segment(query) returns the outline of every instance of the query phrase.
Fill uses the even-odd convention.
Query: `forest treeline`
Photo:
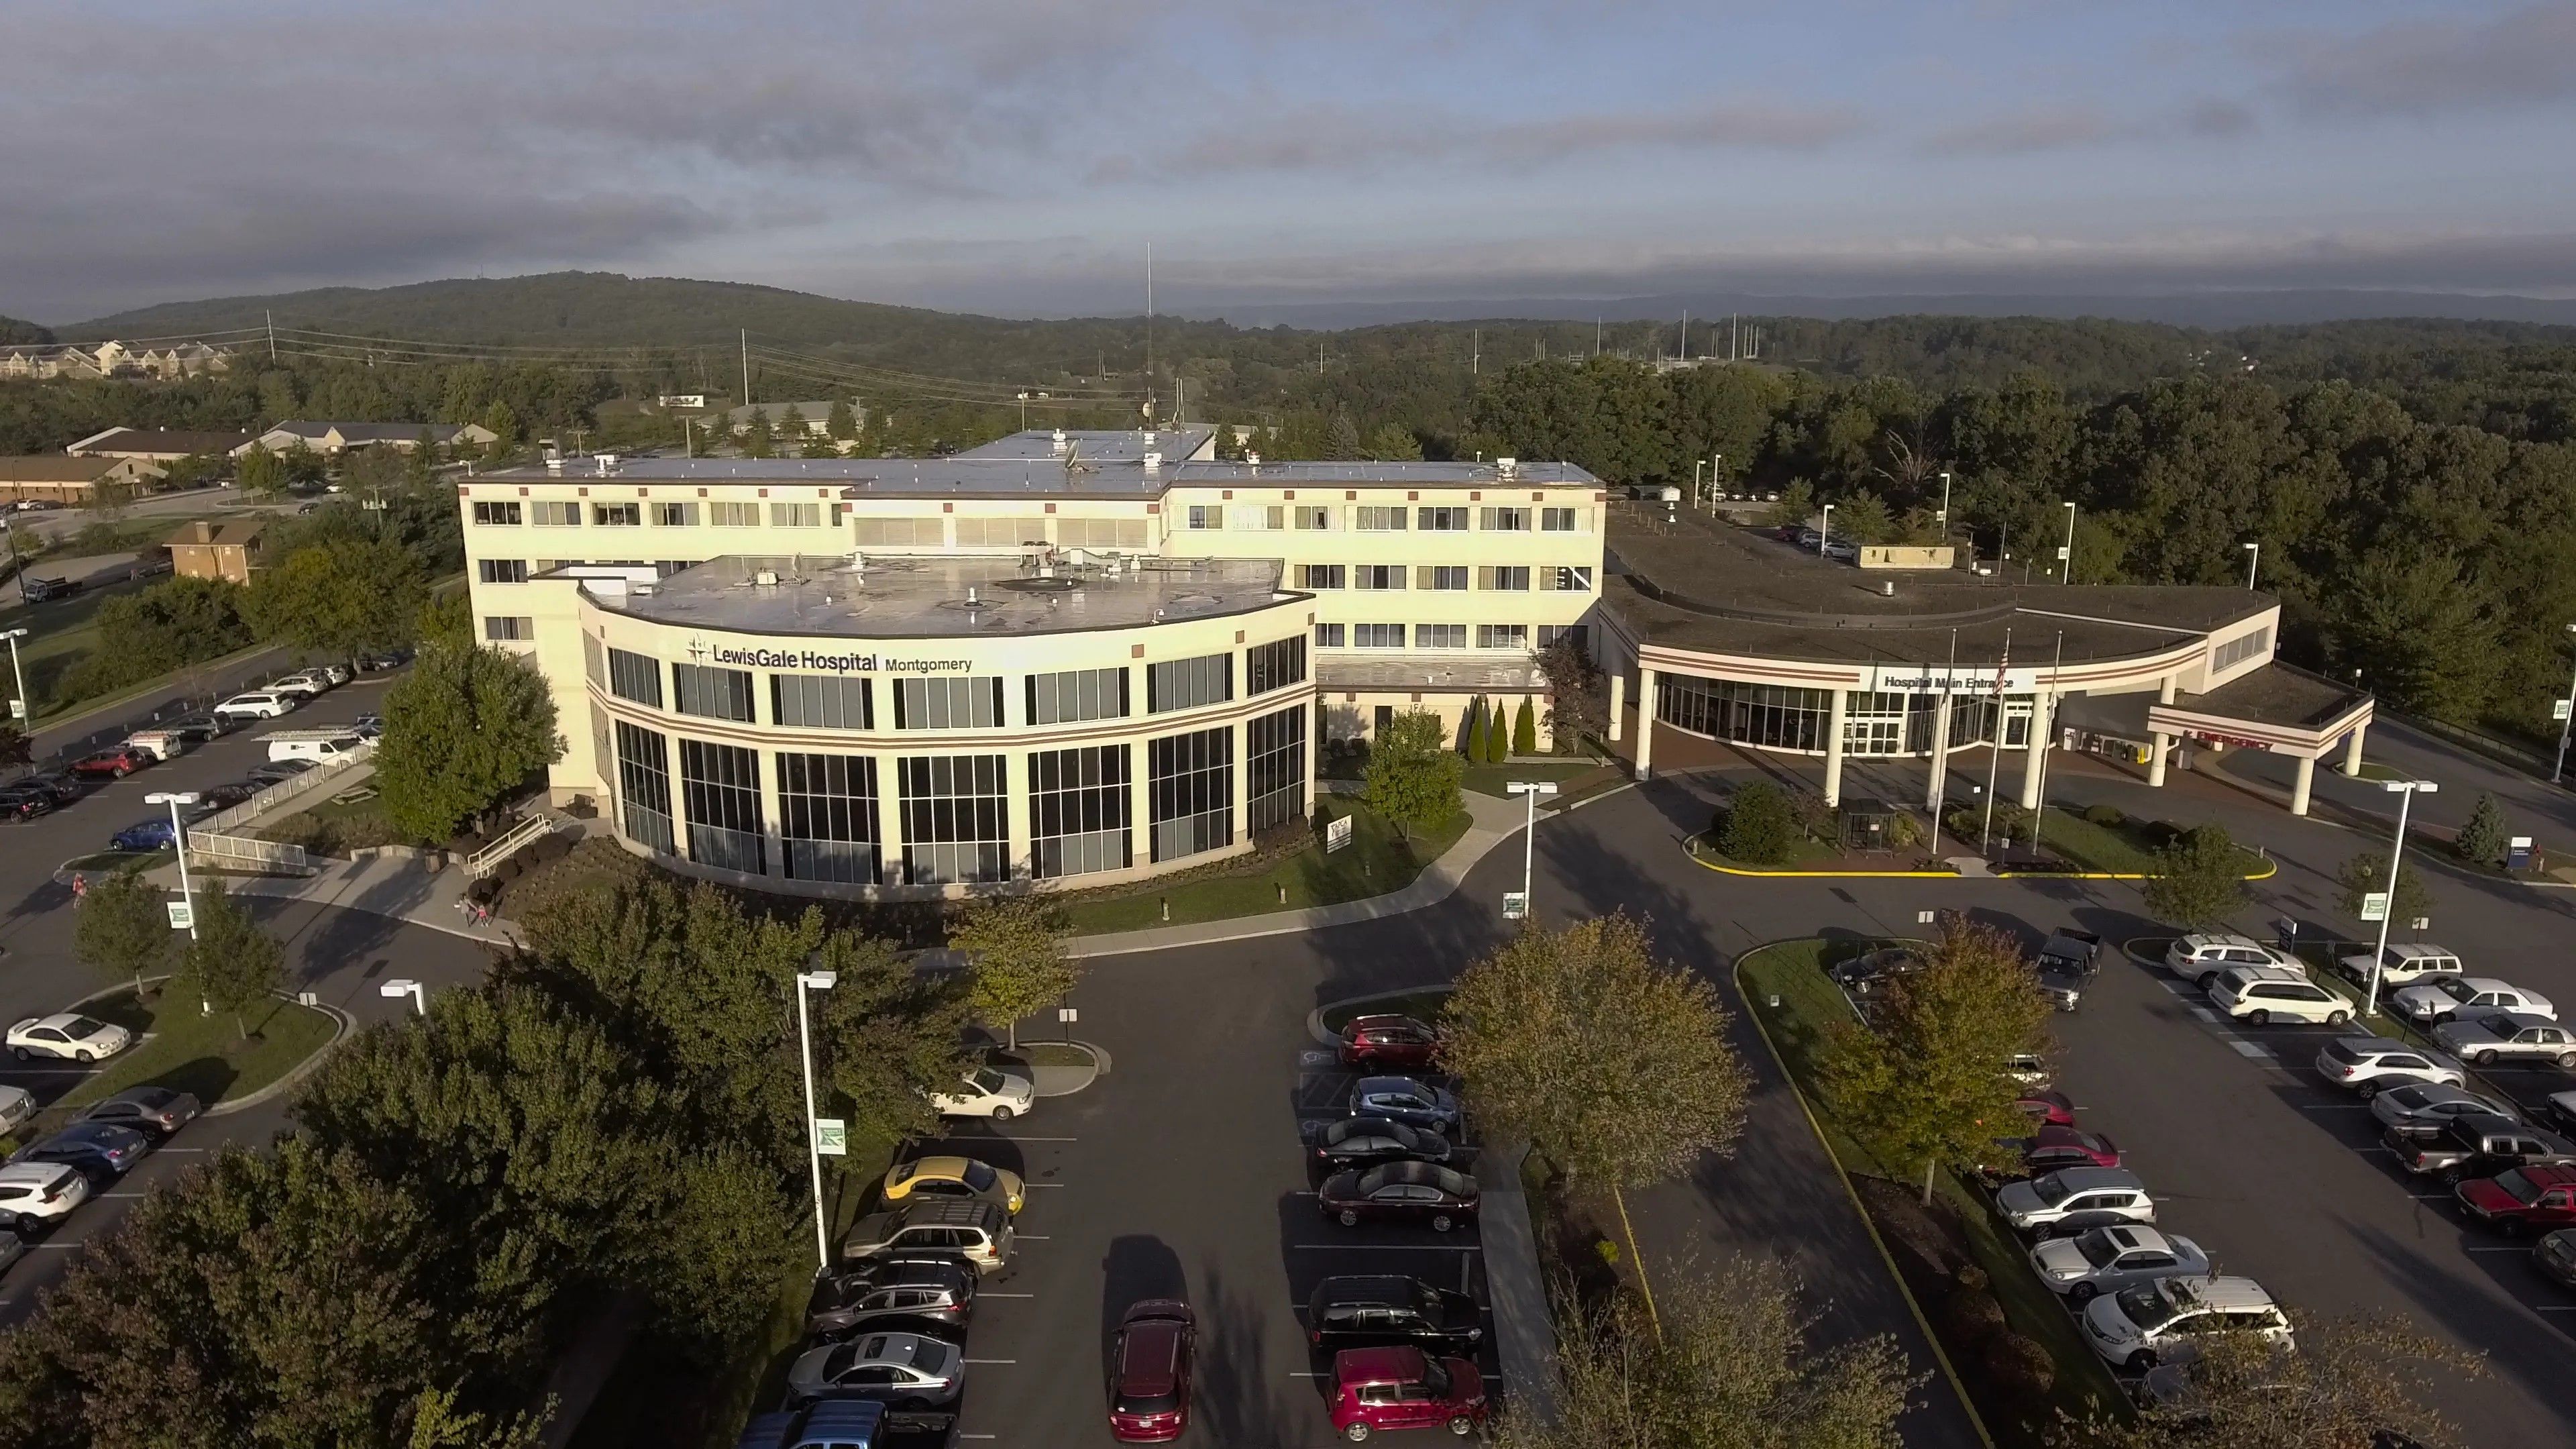
[[[2576,616],[2576,328],[2420,320],[2245,329],[2224,334],[2119,322],[1916,317],[1850,322],[1766,321],[1765,361],[1674,369],[1653,361],[1680,341],[1675,329],[1606,328],[1596,357],[1590,325],[1424,323],[1323,334],[1158,322],[1154,389],[1165,410],[1179,381],[1191,421],[1242,424],[1266,456],[1468,457],[1500,453],[1577,462],[1614,483],[1678,484],[1714,474],[1725,488],[1836,502],[1839,532],[1920,529],[1953,474],[1952,516],[1988,553],[2055,548],[2068,501],[2077,505],[2074,574],[2078,582],[2241,582],[2247,541],[2262,544],[2263,585],[2283,595],[2290,658],[2365,683],[2405,709],[2555,740],[2549,701],[2567,688],[2567,626]],[[590,365],[501,361],[400,365],[246,354],[231,375],[178,382],[0,383],[0,453],[43,452],[112,425],[250,429],[288,417],[481,422],[514,441],[581,430],[593,445],[677,444],[676,425],[636,401],[706,386],[705,357],[686,347],[626,347]],[[903,385],[764,374],[755,359],[755,396],[847,396],[867,405],[858,449],[917,454],[973,445],[1020,426],[1018,408],[925,397]],[[1111,318],[1088,374],[1143,387],[1141,339]],[[1035,408],[1031,425],[1126,426],[1139,420],[1132,401]],[[962,376],[1011,377],[1013,360],[980,341],[950,357]],[[1020,368],[1076,364],[1046,343],[1016,359]],[[1012,323],[1024,343],[1058,324]],[[1110,336],[1137,344],[1122,361]]]

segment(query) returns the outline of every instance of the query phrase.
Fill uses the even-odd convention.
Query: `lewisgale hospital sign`
[[[691,636],[686,647],[691,662],[730,667],[848,675],[971,673],[972,660],[904,657],[874,652],[839,652],[793,644],[749,644]]]

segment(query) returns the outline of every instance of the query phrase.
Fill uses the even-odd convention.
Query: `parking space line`
[[[1070,1143],[1080,1141],[1075,1137],[1008,1136],[1002,1135],[980,1136],[948,1136],[920,1139],[923,1143],[952,1144],[969,1144],[1000,1141],[1018,1143]]]
[[[1062,1183],[1044,1182],[1023,1182],[1023,1188],[1060,1188],[1066,1185]]]
[[[967,1358],[962,1361],[970,1365],[1016,1365],[1016,1359],[999,1359]]]
[[[2576,1311],[2576,1305],[2525,1305],[2539,1312],[2565,1312]]]
[[[1047,1235],[1014,1234],[1017,1241],[1048,1241],[1052,1239]]]
[[[2238,1039],[2229,1039],[2228,1044],[2240,1054],[2250,1058],[2273,1058],[2274,1054],[2271,1049],[2259,1044]]]
[[[2302,1105],[2302,1110],[2352,1110],[2365,1111],[2370,1110],[2370,1103],[2313,1103]]]
[[[1481,1253],[1481,1244],[1425,1244],[1415,1245],[1348,1243],[1291,1245],[1290,1251],[1336,1252],[1349,1251],[1381,1251],[1414,1252],[1447,1251],[1466,1253]]]
[[[2498,1252],[2515,1253],[2527,1253],[2531,1250],[2526,1246],[2512,1245],[2501,1245],[2499,1246],[2470,1246],[2464,1250],[2471,1253],[2494,1253]]]
[[[111,1199],[137,1199],[147,1195],[142,1192],[106,1192],[96,1196]]]
[[[2198,1006],[2188,1008],[2191,1014],[2203,1021],[2212,1024],[2216,1024],[2218,1020],[2216,1013],[2209,1008]]]
[[[86,1246],[84,1241],[52,1242],[42,1243],[31,1245],[36,1249],[42,1251],[59,1251],[76,1249]]]
[[[978,1297],[993,1298],[1032,1299],[1036,1295],[1028,1293],[993,1292],[979,1292]]]

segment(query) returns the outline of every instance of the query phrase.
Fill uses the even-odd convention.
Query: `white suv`
[[[212,713],[220,716],[245,719],[274,718],[289,713],[300,706],[301,699],[294,694],[260,690],[235,695],[214,706]]]
[[[2404,1042],[2376,1036],[2345,1036],[2328,1042],[2318,1053],[2314,1065],[2324,1078],[2351,1089],[2366,1100],[2388,1087],[2418,1084],[2464,1085],[2466,1072],[2459,1062],[2440,1053],[2414,1047]]]
[[[2164,958],[2169,969],[2208,990],[2220,973],[2233,966],[2273,967],[2304,978],[2306,967],[2296,956],[2261,944],[2247,937],[2229,934],[2191,934],[2176,939]]]
[[[2092,1167],[2063,1168],[2036,1178],[2005,1183],[1996,1193],[1996,1206],[2016,1230],[2043,1236],[2069,1236],[2092,1227],[2129,1223],[2153,1223],[2156,1209],[2139,1179],[2126,1169]]]
[[[2095,1352],[2116,1369],[2146,1370],[2162,1362],[2187,1362],[2197,1356],[2197,1338],[2218,1333],[2254,1333],[2270,1345],[2289,1346],[2293,1332],[2285,1314],[2260,1285],[2245,1277],[2171,1277],[2093,1299],[2084,1309],[2081,1320],[2084,1336]]]
[[[2410,984],[2441,976],[2462,974],[2464,967],[2460,957],[2441,946],[2424,943],[2390,943],[2379,960],[2381,988]],[[2368,951],[2336,957],[2337,970],[2357,984],[2367,984],[2371,974],[2372,957]]]
[[[2234,966],[2221,971],[2207,989],[2210,1002],[2228,1015],[2259,1027],[2277,1018],[2339,1026],[2351,1019],[2351,1004],[2337,992],[2314,984],[2297,974],[2266,966]]]
[[[11,1223],[22,1237],[51,1222],[60,1220],[91,1195],[89,1182],[77,1167],[62,1163],[31,1161],[0,1166],[0,1222]]]

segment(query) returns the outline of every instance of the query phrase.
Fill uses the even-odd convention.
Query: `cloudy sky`
[[[1133,310],[1149,240],[1161,304],[1604,295],[1719,287],[1807,293],[2346,286],[2576,295],[2576,3],[2248,0],[1578,0],[877,0],[684,6],[661,0],[520,0],[507,4],[137,3],[115,6],[0,5],[11,79],[0,95],[0,312],[58,322],[170,298],[577,267],[767,282],[854,297],[1006,313]]]

